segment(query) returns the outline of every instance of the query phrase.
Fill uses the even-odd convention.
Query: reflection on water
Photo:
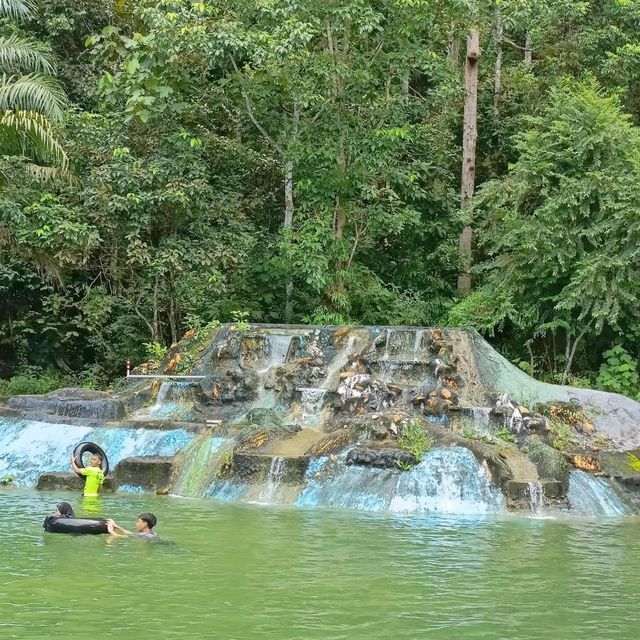
[[[84,508],[75,496],[9,490],[0,492],[0,638],[70,638],[70,629],[96,628],[105,637],[211,638],[238,639],[266,638],[276,640],[313,639],[417,638],[538,640],[588,637],[592,640],[636,639],[637,632],[632,623],[640,589],[640,542],[637,519],[602,522],[575,519],[555,521],[496,516],[421,517],[298,508],[273,508],[132,494],[103,496],[101,513],[132,529],[136,514],[150,510],[158,516],[157,532],[174,546],[150,545],[138,540],[120,540],[107,545],[106,536],[43,535],[40,522],[56,501],[70,498],[82,517]]]

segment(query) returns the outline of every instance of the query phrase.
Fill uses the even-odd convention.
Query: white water
[[[345,345],[334,357],[328,365],[325,379],[321,386],[323,389],[335,388],[335,378],[338,373],[347,363],[349,359],[349,355],[353,352],[353,348],[355,343],[356,337],[355,335],[350,335]]]
[[[285,465],[285,459],[281,456],[277,456],[272,459],[267,481],[264,488],[260,493],[259,498],[259,503],[269,504],[273,502],[284,475]]]
[[[165,430],[112,428],[94,428],[72,425],[56,424],[27,420],[16,420],[0,418],[0,477],[13,476],[16,485],[35,485],[40,474],[44,472],[70,471],[70,456],[76,445],[82,441],[93,441],[105,450],[112,470],[122,458],[134,456],[163,455],[173,455],[189,443],[194,438],[192,434],[182,429]]]
[[[469,450],[459,447],[434,449],[426,454],[423,461],[410,471],[404,471],[357,466],[345,466],[341,457],[333,464],[326,457],[313,460],[306,474],[308,483],[296,502],[301,506],[328,506],[362,510],[411,513],[484,514],[502,511],[504,501],[500,492],[491,484],[485,471]]]
[[[154,405],[139,410],[134,414],[133,418],[137,420],[188,420],[191,416],[193,408],[193,401],[189,400],[188,396],[191,385],[195,383],[184,381],[163,381],[160,386]]]
[[[258,373],[262,374],[267,372],[274,367],[282,366],[286,362],[292,339],[292,335],[276,334],[267,334],[266,337],[265,349]]]
[[[627,509],[619,497],[612,489],[609,483],[606,479],[594,476],[583,471],[572,470],[569,477],[569,487],[567,496],[572,512],[583,516],[618,516],[627,514]]]
[[[538,518],[544,515],[545,504],[544,500],[545,498],[543,485],[538,482],[528,482],[527,492],[532,516]]]
[[[322,408],[327,390],[315,388],[299,388],[301,395],[300,401],[302,408],[302,416],[301,423],[306,426],[311,426],[316,424],[320,421]]]
[[[413,360],[416,361],[419,359],[419,354],[422,343],[423,338],[424,330],[417,330],[415,334]]]

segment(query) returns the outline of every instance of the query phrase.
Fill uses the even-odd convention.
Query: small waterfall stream
[[[572,470],[569,477],[569,487],[567,497],[573,513],[585,516],[620,516],[629,513],[622,501],[615,492],[607,479],[594,476],[583,471]]]
[[[163,456],[172,455],[190,443],[194,435],[182,429],[168,430],[90,427],[0,418],[0,477],[11,475],[14,479],[15,484],[24,486],[35,485],[39,475],[44,472],[70,471],[70,456],[76,444],[84,440],[95,442],[106,451],[112,470],[122,458],[134,456],[157,455]]]
[[[293,335],[277,334],[267,334],[265,338],[265,346],[264,353],[258,371],[260,374],[265,373],[271,369],[280,366],[286,362]]]
[[[306,387],[302,387],[297,390],[301,393],[300,403],[302,408],[302,416],[301,421],[304,426],[312,426],[316,424],[320,421],[322,409],[325,397],[327,393],[327,389],[322,389]]]
[[[274,500],[276,494],[284,476],[285,466],[285,458],[281,456],[275,456],[272,460],[266,483],[262,491],[260,492],[258,502],[266,504],[271,504]]]
[[[543,517],[545,508],[545,497],[543,485],[539,482],[528,482],[527,493],[529,500],[531,515],[536,518]]]
[[[199,437],[184,451],[183,456],[182,466],[172,490],[173,495],[189,497],[202,497],[208,486],[214,481],[224,464],[231,459],[233,448],[236,443],[233,438],[225,437],[213,437],[207,433]]]
[[[485,471],[470,451],[461,447],[434,449],[427,453],[421,463],[409,471],[401,471],[360,466],[345,466],[340,458],[332,465],[328,458],[317,458],[310,463],[307,473],[307,484],[296,502],[300,506],[326,506],[375,511],[385,510],[400,513],[484,514],[499,512],[503,507],[503,496],[490,482]]]
[[[356,335],[350,335],[344,347],[338,352],[327,366],[327,370],[325,379],[321,385],[323,389],[335,388],[337,386],[337,382],[335,379],[338,373],[347,363],[349,359],[349,356],[353,351],[356,339]]]
[[[188,420],[192,417],[193,405],[193,401],[188,397],[194,384],[198,384],[190,381],[163,381],[160,386],[155,402],[152,406],[137,411],[133,417],[138,420],[173,420],[175,421]]]

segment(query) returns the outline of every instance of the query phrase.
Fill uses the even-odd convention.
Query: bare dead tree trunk
[[[496,52],[496,57],[494,79],[494,101],[493,106],[494,116],[497,120],[499,118],[501,94],[502,88],[501,82],[502,64],[502,59],[503,55],[502,48],[502,42],[503,32],[500,5],[496,2],[495,13],[495,30]]]
[[[527,66],[532,66],[532,55],[531,38],[529,32],[527,32],[525,41],[524,56],[524,61]]]
[[[475,184],[476,145],[477,137],[477,104],[478,82],[478,63],[480,56],[479,32],[477,28],[473,28],[467,39],[467,47],[465,69],[465,81],[466,95],[464,108],[463,131],[463,154],[461,188],[461,209],[467,208],[473,196]],[[459,240],[459,250],[462,260],[462,271],[458,278],[458,293],[464,296],[471,291],[471,279],[470,275],[472,243],[472,228],[469,221],[461,233]]]

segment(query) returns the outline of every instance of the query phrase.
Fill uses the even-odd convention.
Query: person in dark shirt
[[[145,539],[155,539],[159,536],[152,530],[158,521],[153,513],[143,513],[138,516],[135,524],[136,532],[131,532],[118,525],[111,519],[107,519],[107,527],[110,534],[119,537],[133,537]]]
[[[66,502],[62,502],[57,504],[54,514],[46,517],[42,527],[45,529],[54,521],[60,518],[74,518],[75,516],[74,511],[70,503]]]

